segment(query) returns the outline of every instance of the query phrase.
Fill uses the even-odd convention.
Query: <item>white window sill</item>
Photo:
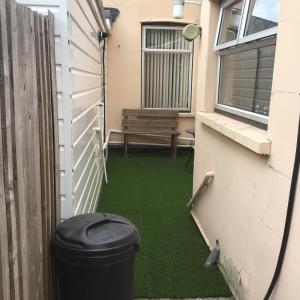
[[[245,123],[238,121],[226,116],[216,113],[210,113],[198,112],[196,115],[196,119],[200,121],[207,126],[213,129],[256,153],[262,155],[270,155],[271,147],[271,141],[268,139],[266,131],[255,127]]]

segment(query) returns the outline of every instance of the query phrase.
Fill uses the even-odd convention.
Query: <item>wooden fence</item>
[[[50,241],[60,217],[59,155],[57,113],[54,21],[54,15],[42,16],[11,0],[0,0],[0,121],[1,125],[0,138],[0,300],[53,300],[53,265],[50,250]]]

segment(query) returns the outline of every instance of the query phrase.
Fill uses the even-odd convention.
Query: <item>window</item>
[[[215,49],[218,50],[239,44],[267,37],[276,34],[277,30],[279,10],[279,0],[226,0],[221,6],[217,36]]]
[[[215,49],[219,51],[219,75],[216,108],[254,120],[267,124],[269,112],[274,63],[276,44],[276,33],[278,21],[279,7],[279,0],[230,0],[225,2],[221,5],[221,9]]]
[[[142,88],[143,108],[175,109],[182,111],[190,111],[191,105],[192,69],[193,53],[193,42],[186,41],[182,36],[183,27],[173,26],[164,27],[162,26],[143,26],[142,72]]]
[[[245,32],[245,37],[250,35],[268,30],[277,27],[278,23],[279,7],[279,0],[256,0],[250,2],[250,5],[246,23]]]
[[[264,46],[232,53],[225,55],[221,55],[220,81],[219,96],[220,104],[244,110],[265,116],[268,116],[271,93],[273,71],[275,51],[275,44]]]
[[[237,1],[239,2],[234,2],[226,7],[224,9],[222,16],[220,34],[218,40],[218,45],[231,42],[232,41],[236,41],[238,37],[239,26],[241,19],[241,15],[243,3],[243,1]]]

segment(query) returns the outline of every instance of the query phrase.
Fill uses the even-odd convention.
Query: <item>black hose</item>
[[[280,275],[282,268],[285,256],[287,246],[288,242],[293,213],[295,199],[297,187],[298,178],[299,174],[300,156],[300,119],[299,117],[298,132],[297,143],[296,150],[295,159],[292,177],[290,189],[289,199],[287,211],[285,224],[283,236],[279,255],[275,271],[271,282],[267,292],[263,300],[268,300],[272,294],[272,293]]]

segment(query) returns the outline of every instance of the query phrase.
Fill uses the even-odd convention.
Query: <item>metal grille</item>
[[[182,111],[189,111],[191,106],[192,65],[193,55],[193,42],[186,41],[182,36],[182,27],[171,27],[143,26],[143,51],[142,55],[143,63],[143,108],[176,109]]]

